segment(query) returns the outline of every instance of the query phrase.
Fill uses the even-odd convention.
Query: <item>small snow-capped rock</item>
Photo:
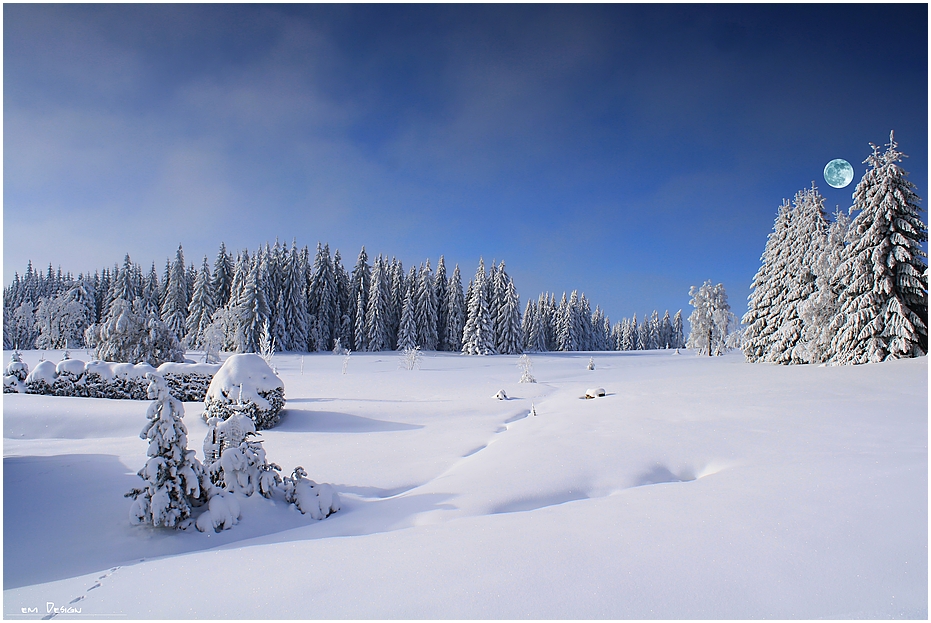
[[[505,391],[505,390],[502,389],[493,396],[495,399],[502,400],[508,400],[508,397]]]

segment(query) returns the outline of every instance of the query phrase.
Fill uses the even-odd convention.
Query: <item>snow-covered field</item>
[[[341,495],[342,510],[321,522],[256,496],[243,502],[243,520],[231,530],[216,535],[131,526],[125,494],[135,484],[148,444],[139,438],[148,402],[23,395],[3,395],[4,618],[42,618],[53,608],[72,608],[86,618],[928,618],[928,358],[852,367],[779,366],[744,363],[740,352],[714,358],[667,352],[594,353],[595,371],[586,370],[590,353],[532,354],[536,384],[521,384],[515,356],[479,357],[426,353],[418,370],[401,370],[395,353],[352,354],[344,375],[342,356],[314,354],[301,355],[276,355],[274,361],[286,386],[287,405],[280,425],[262,434],[269,459],[289,471],[302,464],[312,479],[332,484]],[[201,455],[205,429],[199,403],[185,403],[190,445]],[[582,400],[586,388],[605,387],[603,398]],[[33,368],[41,353],[26,352],[24,359]],[[492,398],[502,388],[510,400]]]

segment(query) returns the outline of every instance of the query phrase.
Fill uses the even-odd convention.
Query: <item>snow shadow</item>
[[[694,473],[688,469],[684,470],[678,475],[674,473],[668,468],[660,464],[657,464],[649,470],[642,473],[636,478],[634,486],[642,486],[667,483],[690,482],[697,479]]]
[[[405,431],[423,429],[423,425],[415,425],[389,421],[378,420],[344,413],[327,411],[312,411],[300,409],[286,409],[281,412],[281,422],[275,427],[275,431],[296,432],[341,433],[361,433]]]
[[[31,456],[4,458],[3,484],[4,590],[90,573],[111,566],[113,558],[123,558],[124,552],[104,552],[103,543],[112,542],[112,536],[127,532],[130,528],[128,512],[130,502],[122,496],[139,483],[139,479],[115,455],[83,455]]]
[[[499,514],[531,511],[589,498],[585,492],[579,491],[569,491],[552,494],[547,496],[514,500],[502,505],[496,507],[491,510],[491,514]]]

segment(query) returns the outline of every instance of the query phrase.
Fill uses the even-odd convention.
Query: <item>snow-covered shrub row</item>
[[[208,423],[211,418],[217,418],[222,421],[239,414],[249,417],[254,424],[256,431],[271,428],[279,422],[279,414],[285,403],[283,382],[260,356],[250,353],[230,356],[213,377],[204,400],[205,406],[203,417]]]
[[[210,382],[220,366],[215,364],[183,364],[170,362],[163,364],[157,369],[146,363],[133,364],[98,361],[84,362],[77,359],[65,359],[57,364],[49,361],[41,361],[34,370],[23,376],[29,367],[15,358],[8,367],[4,382],[4,393],[19,392],[23,393],[98,398],[146,400],[149,382],[146,378],[147,373],[157,373],[164,378],[172,396],[181,401],[191,402],[204,400]]]

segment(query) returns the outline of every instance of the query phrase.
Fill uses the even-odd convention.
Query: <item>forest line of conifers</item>
[[[510,354],[533,351],[628,350],[684,347],[681,312],[660,317],[656,311],[637,322],[636,316],[613,324],[597,305],[593,311],[585,294],[543,294],[527,303],[521,315],[519,297],[503,262],[486,269],[483,260],[464,290],[458,264],[449,277],[442,255],[434,272],[429,260],[405,272],[399,260],[379,255],[371,264],[363,247],[351,272],[344,269],[339,251],[331,255],[328,245],[319,245],[313,258],[308,248],[267,243],[252,254],[246,249],[233,256],[222,243],[212,268],[205,256],[200,270],[186,264],[181,246],[160,277],[153,264],[147,275],[127,254],[122,265],[75,277],[48,269],[45,275],[34,270],[30,261],[23,278],[17,274],[4,292],[4,348],[70,348],[98,346],[101,340],[115,338],[148,340],[163,357],[179,357],[184,348],[236,352],[257,352],[263,337],[274,342],[276,350],[310,352],[340,348],[355,351],[377,351],[412,348],[480,354]],[[110,348],[109,353],[130,351]]]

